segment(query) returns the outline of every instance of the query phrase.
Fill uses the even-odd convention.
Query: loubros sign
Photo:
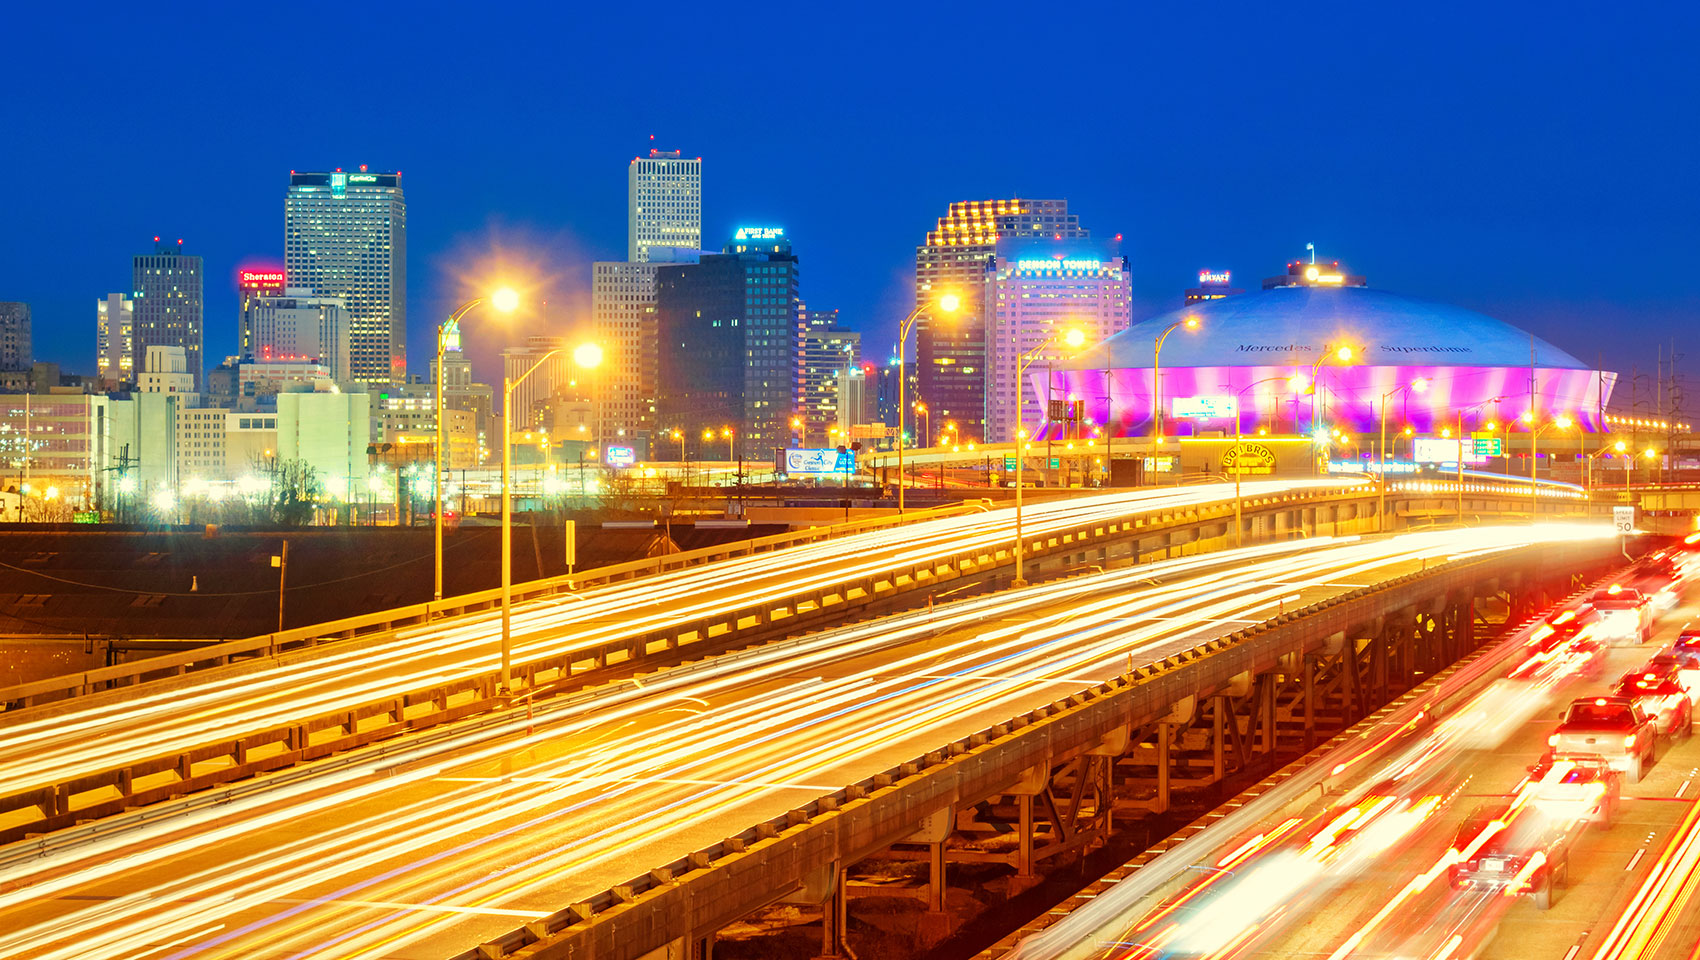
[[[1273,473],[1277,463],[1276,457],[1272,449],[1263,443],[1251,442],[1243,442],[1224,450],[1220,460],[1224,473],[1253,474],[1269,475]]]

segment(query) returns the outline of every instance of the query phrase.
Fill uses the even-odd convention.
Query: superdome
[[[1194,318],[1198,328],[1176,327],[1163,343],[1160,370],[1166,434],[1233,428],[1232,415],[1200,416],[1198,410],[1233,410],[1221,397],[1238,398],[1243,431],[1265,426],[1275,432],[1299,432],[1327,426],[1365,434],[1378,428],[1385,399],[1389,423],[1426,431],[1464,416],[1508,420],[1533,410],[1537,417],[1567,416],[1597,431],[1616,374],[1593,370],[1564,351],[1502,321],[1474,311],[1366,287],[1292,285],[1205,301],[1143,321],[1076,357],[1059,363],[1054,374],[1035,369],[1034,389],[1085,400],[1093,423],[1113,423],[1117,436],[1145,435],[1151,427],[1153,343],[1169,327]],[[1353,359],[1341,364],[1329,351],[1349,345]],[[1314,388],[1297,390],[1287,382],[1294,377]]]

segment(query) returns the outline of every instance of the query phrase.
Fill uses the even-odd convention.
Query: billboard
[[[1424,437],[1413,438],[1413,460],[1423,463],[1457,463],[1461,445],[1465,451],[1464,462],[1471,464],[1486,463],[1487,457],[1475,452],[1474,441],[1468,441],[1463,445],[1456,439]]]
[[[626,446],[607,446],[606,451],[605,462],[612,467],[631,467],[636,463],[634,447]]]
[[[254,290],[282,292],[285,287],[285,273],[281,268],[261,267],[245,267],[238,270],[238,282],[240,288]]]
[[[1223,395],[1208,395],[1189,397],[1176,397],[1171,400],[1173,418],[1216,419],[1234,417],[1236,410],[1236,401],[1233,396]]]
[[[854,453],[849,451],[841,452],[835,448],[789,449],[784,451],[784,472],[789,475],[821,475],[837,473],[853,473],[856,467]]]

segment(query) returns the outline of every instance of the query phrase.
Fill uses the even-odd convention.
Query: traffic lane
[[[178,692],[138,702],[133,708],[104,708],[87,717],[67,716],[23,730],[6,730],[0,717],[0,794],[27,790],[69,775],[94,772],[162,753],[225,740],[306,715],[381,698],[398,689],[488,672],[495,667],[495,613],[485,613],[401,633],[395,642],[276,671],[228,680],[198,692]],[[990,542],[1012,522],[1006,511],[963,518],[949,518],[908,528],[751,557],[648,579],[635,585],[612,585],[572,596],[523,605],[515,612],[516,658],[542,657],[573,648],[559,642],[566,633],[579,645],[690,620],[734,600],[743,603],[808,587],[798,579],[812,563],[816,585],[828,585],[856,572],[841,569],[850,558],[860,571],[900,566],[970,542]],[[1143,492],[1036,505],[1028,514],[1031,535],[1081,522],[1083,518],[1115,516],[1134,506],[1160,510],[1178,504],[1221,500],[1226,489]],[[598,632],[591,629],[603,613],[618,613],[617,628]],[[671,612],[655,598],[686,606]],[[632,610],[657,607],[636,618]],[[1290,485],[1270,484],[1270,492]]]
[[[761,811],[762,816],[758,816],[742,807],[729,808],[734,811],[726,817],[727,829],[716,827],[707,831],[701,838],[701,842],[687,842],[684,848],[689,849],[718,839],[745,826],[753,820],[777,814],[796,802],[787,797],[787,803],[774,810]],[[507,758],[503,762],[506,768],[501,770],[481,769],[457,772],[471,774],[463,779],[476,780],[482,778],[496,781],[530,765],[534,765],[545,752],[533,748],[527,755]],[[590,889],[599,889],[609,884],[626,878],[668,858],[664,856],[656,856],[645,847],[640,859],[616,867],[605,877],[599,877]],[[806,788],[817,794],[834,788],[847,780],[827,778],[823,783],[808,784]],[[315,890],[311,892],[315,896],[333,895],[343,898],[360,895],[356,890]],[[559,891],[548,895],[546,904],[540,904],[538,908],[545,912],[555,908],[561,903],[572,901],[559,899]],[[938,739],[915,739],[914,753],[937,745]],[[988,723],[1002,719],[1015,712],[1020,711],[1004,708],[989,716]],[[892,764],[913,754],[907,747],[899,746],[897,754],[891,758]],[[1034,705],[1053,699],[1059,694],[1042,692],[1034,698]],[[415,846],[419,856],[427,859],[436,853],[431,848]],[[1221,632],[1219,626],[1207,625],[1201,629],[1204,635],[1215,635]],[[1171,618],[1164,622],[1164,629],[1173,633],[1175,621]],[[1347,589],[1356,584],[1349,583],[1333,585],[1332,590]],[[1292,589],[1292,583],[1284,582],[1276,584],[1282,591]],[[393,892],[382,899],[389,901],[397,899],[400,895]],[[891,765],[882,760],[876,762],[875,770]],[[763,690],[752,690],[750,695],[758,697],[763,695]],[[242,916],[233,916],[233,922],[247,920]],[[100,896],[108,895],[103,891],[96,891],[94,895]],[[1119,669],[1110,669],[1105,674],[1119,672]],[[574,876],[584,876],[584,871],[577,871]],[[266,842],[261,847],[271,847],[272,843]],[[592,731],[586,735],[594,738],[596,734]],[[1080,682],[1068,681],[1077,687]],[[287,842],[287,837],[280,840],[280,844]],[[941,642],[950,638],[937,638]],[[330,826],[329,829],[338,829],[338,826]],[[362,895],[363,900],[370,896]],[[580,746],[590,747],[588,743]]]
[[[1451,891],[1443,876],[1400,910],[1400,919],[1364,942],[1361,955],[1376,956],[1380,949],[1418,956],[1435,955],[1460,926],[1457,915],[1462,908],[1473,911],[1472,919],[1486,918],[1488,926],[1463,924],[1463,930],[1488,939],[1482,958],[1563,957],[1582,934],[1597,927],[1616,892],[1646,876],[1650,854],[1641,855],[1633,871],[1625,869],[1652,837],[1668,837],[1685,806],[1669,799],[1700,757],[1700,743],[1692,739],[1667,747],[1639,785],[1624,784],[1624,800],[1611,830],[1588,827],[1577,836],[1571,853],[1569,882],[1558,890],[1550,910],[1536,910],[1530,897],[1499,898],[1511,902],[1495,904],[1472,893]],[[1692,607],[1675,609],[1661,621],[1652,644],[1610,648],[1600,681],[1577,677],[1556,690],[1545,708],[1515,730],[1496,751],[1465,751],[1454,766],[1467,773],[1458,798],[1438,812],[1404,847],[1357,876],[1323,907],[1302,913],[1303,920],[1257,948],[1253,956],[1269,958],[1331,954],[1375,917],[1414,878],[1433,867],[1450,847],[1459,825],[1475,806],[1507,798],[1547,748],[1547,740],[1568,700],[1607,691],[1615,677],[1636,668],[1671,640]],[[1470,955],[1463,944],[1456,956]]]

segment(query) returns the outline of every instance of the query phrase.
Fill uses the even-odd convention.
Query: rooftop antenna
[[[1307,243],[1306,248],[1309,253],[1310,259],[1310,265],[1315,265],[1316,261],[1315,258],[1315,248],[1314,243]]]

